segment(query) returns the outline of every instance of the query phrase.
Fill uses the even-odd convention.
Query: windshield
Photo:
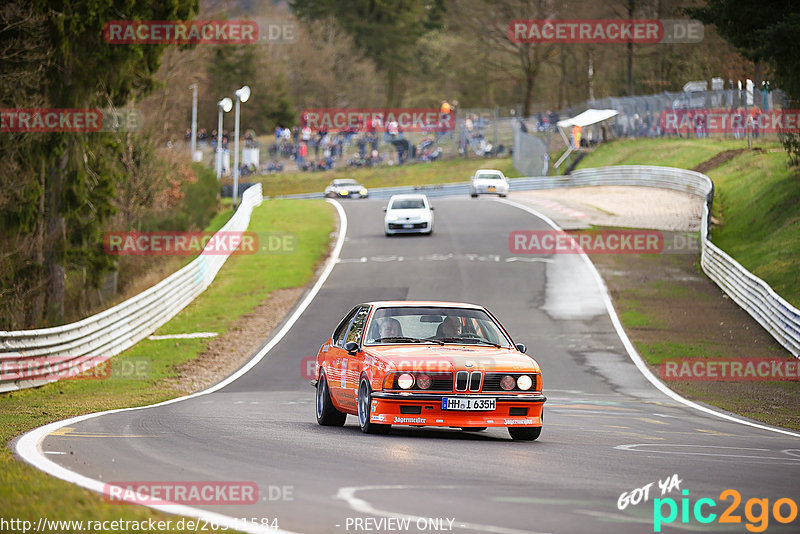
[[[388,307],[377,309],[372,316],[365,341],[366,345],[404,343],[422,343],[488,345],[504,347],[511,347],[510,340],[505,336],[497,323],[484,310],[438,307]]]
[[[425,209],[425,204],[423,199],[400,199],[392,202],[390,209]]]
[[[332,185],[339,186],[358,185],[358,182],[354,180],[350,179],[343,179],[341,180],[334,180]]]

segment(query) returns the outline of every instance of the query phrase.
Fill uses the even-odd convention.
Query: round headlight
[[[509,391],[513,389],[515,385],[515,380],[511,375],[506,375],[502,377],[500,383],[500,387],[504,390]]]
[[[417,386],[421,389],[426,390],[430,388],[432,384],[432,379],[429,375],[425,374],[421,374],[416,377]]]
[[[362,189],[361,188],[360,193],[362,196],[366,196],[368,194],[368,190],[366,189]]]
[[[532,379],[527,375],[522,375],[517,378],[517,386],[522,390],[529,390],[532,386]]]
[[[397,382],[398,386],[402,389],[409,389],[413,386],[414,382],[413,376],[407,373],[403,373],[397,378]]]

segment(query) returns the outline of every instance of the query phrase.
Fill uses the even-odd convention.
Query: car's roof
[[[484,309],[484,307],[479,305],[460,302],[434,301],[397,300],[395,301],[373,301],[364,303],[362,304],[378,307],[439,307],[454,308],[477,309]]]
[[[475,176],[476,175],[480,173],[485,174],[496,174],[503,175],[502,171],[494,169],[480,169],[475,172]]]
[[[398,194],[391,196],[390,200],[395,200],[416,199],[427,199],[427,196],[423,194]]]

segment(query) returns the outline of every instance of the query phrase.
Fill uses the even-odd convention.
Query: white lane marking
[[[315,284],[278,333],[245,365],[226,379],[205,390],[152,405],[111,410],[78,416],[48,424],[28,432],[19,438],[16,444],[17,454],[24,460],[35,467],[55,477],[99,493],[104,494],[104,483],[69,470],[51,461],[42,454],[41,442],[48,434],[61,428],[104,415],[163,406],[212,393],[228,385],[242,376],[255,366],[289,331],[315,297],[335,266],[342,249],[347,229],[347,217],[341,205],[334,200],[326,200],[335,207],[340,218],[340,226],[337,241],[325,267]],[[182,505],[146,505],[152,508],[167,513],[193,517],[224,525],[229,525],[236,530],[255,533],[276,534],[294,534],[289,531],[267,527],[249,523],[244,524],[232,523],[236,518],[198,508]]]
[[[535,257],[531,258],[525,257],[513,257],[505,258],[505,262],[528,262],[532,263],[536,262],[547,263],[553,263],[555,260],[548,258],[541,258]]]
[[[209,338],[218,336],[218,333],[212,332],[199,332],[197,333],[178,334],[162,335],[151,335],[146,339],[153,340],[183,339]]]
[[[549,258],[513,256],[504,258],[498,255],[489,254],[491,255],[473,253],[455,254],[450,253],[448,254],[433,254],[425,256],[412,257],[394,256],[377,256],[354,258],[340,258],[337,263],[364,263],[371,262],[384,263],[396,261],[398,262],[405,261],[437,262],[450,260],[457,261],[490,262],[501,262],[509,263],[513,262],[546,263],[552,263],[555,261]]]
[[[415,521],[428,519],[428,517],[391,512],[374,508],[370,503],[355,496],[357,492],[364,491],[387,490],[428,489],[461,489],[461,486],[422,486],[400,485],[379,485],[377,486],[340,487],[335,497],[345,501],[351,509],[359,513],[377,516],[401,518]],[[545,534],[528,530],[522,531],[498,526],[469,523],[456,520],[454,526],[466,529],[499,534]]]
[[[773,460],[785,462],[788,461],[800,461],[800,457],[794,458],[744,454],[734,454],[733,451],[743,451],[774,452],[769,449],[710,445],[675,444],[660,443],[656,444],[635,444],[619,445],[614,447],[615,449],[636,452],[641,452],[651,454],[680,455],[707,456],[739,458],[748,459]],[[718,449],[722,452],[696,452],[688,451],[646,450],[640,449],[637,447],[651,447],[655,449],[666,447],[687,447],[699,449]],[[779,451],[791,456],[786,451]]]
[[[800,433],[793,432],[786,430],[748,421],[722,413],[698,404],[685,398],[672,390],[662,382],[655,377],[636,350],[623,328],[613,305],[607,286],[589,257],[583,252],[578,253],[584,259],[591,271],[600,290],[601,295],[613,325],[629,356],[644,377],[660,391],[674,400],[699,411],[729,421],[752,427],[795,437],[800,437]],[[532,208],[516,202],[505,199],[490,199],[495,202],[500,202],[517,208],[527,212],[541,219],[557,231],[562,229],[551,219]]]
[[[65,455],[66,453],[67,452],[59,451],[43,451],[44,454],[55,455]]]

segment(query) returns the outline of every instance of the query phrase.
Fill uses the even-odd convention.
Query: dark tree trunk
[[[60,208],[64,178],[68,160],[66,149],[62,155],[50,163],[46,178],[44,195],[45,213],[44,251],[43,256],[45,272],[47,279],[47,283],[45,295],[46,309],[46,320],[49,325],[59,324],[63,322],[64,312],[66,270],[64,264],[64,256],[66,233],[65,219]]]

